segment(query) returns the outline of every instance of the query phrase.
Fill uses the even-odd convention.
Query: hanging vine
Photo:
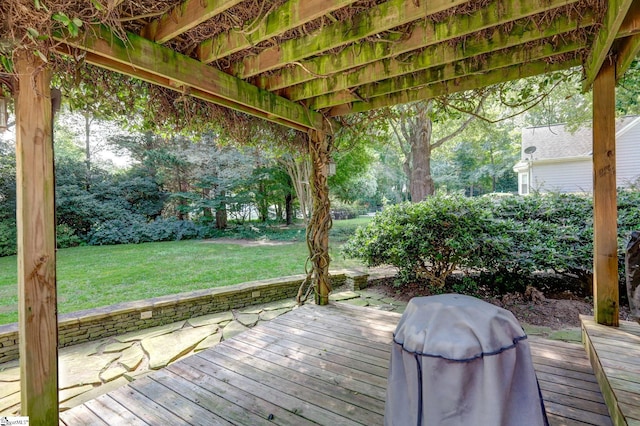
[[[323,132],[310,132],[308,143],[312,163],[311,180],[313,199],[313,210],[307,227],[306,240],[309,252],[309,256],[305,265],[306,277],[299,289],[296,299],[298,304],[304,304],[313,290],[315,293],[316,304],[327,304],[331,286],[328,273],[330,261],[328,239],[329,231],[332,225],[330,210],[329,190],[327,181],[328,177],[328,166],[333,146],[333,137]]]

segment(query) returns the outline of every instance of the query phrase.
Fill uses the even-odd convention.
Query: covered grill
[[[428,425],[468,425],[497,426],[502,425],[535,426],[548,424],[533,365],[526,335],[511,312],[469,296],[449,294],[414,298],[410,302],[394,333],[385,410],[385,426]]]

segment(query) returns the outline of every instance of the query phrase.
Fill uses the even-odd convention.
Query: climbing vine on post
[[[310,184],[312,189],[313,209],[307,228],[306,239],[309,252],[308,262],[312,268],[307,273],[307,277],[300,287],[297,298],[298,303],[301,304],[305,302],[311,290],[315,291],[315,302],[319,305],[328,305],[328,297],[331,290],[331,285],[329,279],[329,231],[332,225],[329,196],[328,180],[328,168],[332,146],[332,137],[325,132],[315,130],[309,132],[308,143],[312,166],[310,178]],[[309,286],[306,292],[304,290],[305,286]]]

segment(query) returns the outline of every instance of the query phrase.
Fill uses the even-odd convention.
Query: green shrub
[[[506,272],[519,274],[540,271],[552,271],[575,278],[586,285],[591,282],[591,276],[593,227],[591,197],[573,194],[534,194],[526,197],[515,196],[502,198],[494,204],[493,215],[499,219],[512,219],[517,222],[516,232],[513,236],[511,252],[516,255],[511,259],[501,259],[502,264],[507,265]]]
[[[17,242],[17,231],[15,221],[6,220],[4,221],[0,221],[0,257],[4,256],[8,256],[16,254],[17,250],[16,244]]]
[[[501,197],[463,198],[432,197],[421,203],[394,206],[375,217],[367,227],[359,229],[346,245],[346,254],[360,259],[370,266],[387,264],[399,267],[401,282],[410,282],[420,278],[428,278],[433,286],[442,287],[447,276],[454,269],[480,273],[478,280],[481,285],[491,287],[500,292],[523,290],[534,272],[554,272],[574,279],[574,290],[588,294],[592,289],[593,239],[592,197],[572,194],[535,194],[526,197],[514,196]],[[620,191],[618,199],[619,263],[622,278],[624,274],[624,247],[632,230],[640,229],[640,191]]]
[[[75,247],[83,244],[84,242],[80,237],[76,235],[74,230],[67,225],[64,224],[56,226],[56,242],[57,248],[64,248]]]
[[[346,254],[360,259],[370,266],[390,264],[399,268],[401,281],[406,282],[425,277],[435,287],[443,287],[447,276],[457,268],[478,266],[479,253],[486,244],[491,245],[490,237],[494,231],[496,224],[489,215],[488,203],[478,199],[438,196],[429,198],[421,203],[396,205],[388,208],[376,216],[370,224],[357,230],[356,234],[347,243],[345,247]]]
[[[134,216],[128,220],[123,220],[119,219],[106,221],[93,228],[88,237],[89,245],[135,244],[146,242],[168,241],[175,240],[202,238],[205,233],[205,228],[197,225],[190,221],[183,221],[172,218],[168,219],[157,219],[151,222],[145,222],[143,218]]]

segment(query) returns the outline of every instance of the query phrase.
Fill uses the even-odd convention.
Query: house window
[[[528,173],[520,173],[519,176],[519,191],[520,195],[525,195],[529,194],[529,177]]]

